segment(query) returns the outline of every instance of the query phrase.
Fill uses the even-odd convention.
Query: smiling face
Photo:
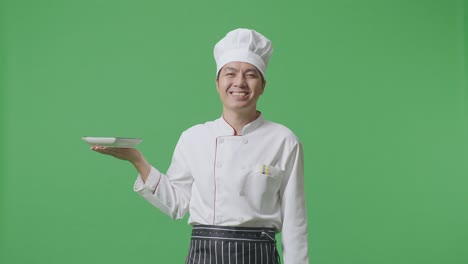
[[[263,92],[266,83],[258,69],[251,64],[243,62],[229,62],[220,70],[218,78],[216,80],[217,89],[225,111],[232,111],[240,113],[249,112],[255,112],[258,99]]]

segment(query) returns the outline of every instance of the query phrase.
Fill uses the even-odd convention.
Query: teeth
[[[241,96],[240,95],[244,96],[247,94],[243,92],[233,92],[232,94],[237,96]]]

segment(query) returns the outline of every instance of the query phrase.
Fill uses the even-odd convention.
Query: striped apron
[[[193,225],[191,241],[188,255],[186,259],[186,264],[276,264],[280,263],[279,255],[276,247],[275,228],[232,227],[224,226],[198,225]]]

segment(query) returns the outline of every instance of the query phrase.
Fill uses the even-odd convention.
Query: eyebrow
[[[246,69],[245,72],[253,72],[260,73],[258,69],[254,68],[248,68],[250,69]],[[231,67],[226,67],[224,68],[227,72],[229,70],[237,72],[238,72],[240,71],[235,68]]]

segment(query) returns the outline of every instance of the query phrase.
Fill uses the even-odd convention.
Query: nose
[[[246,86],[246,81],[244,76],[242,75],[244,74],[237,74],[237,75],[234,80],[234,86],[243,88],[244,87]]]

